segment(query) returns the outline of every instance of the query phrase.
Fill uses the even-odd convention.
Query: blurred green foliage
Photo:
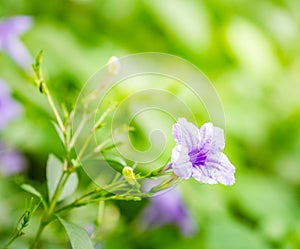
[[[170,226],[150,231],[139,231],[135,221],[142,204],[120,202],[117,209],[114,205],[109,206],[107,217],[112,217],[114,225],[104,222],[106,226],[104,248],[146,248],[194,248],[217,249],[251,248],[261,249],[276,248],[285,249],[300,248],[300,77],[300,2],[295,0],[241,1],[151,0],[96,1],[90,0],[43,1],[35,0],[6,0],[0,2],[0,16],[5,17],[22,14],[34,16],[34,27],[21,38],[34,57],[42,48],[44,52],[44,67],[49,85],[58,102],[63,102],[70,109],[85,81],[113,55],[120,56],[139,52],[154,51],[175,54],[195,64],[211,79],[221,99],[225,111],[227,144],[225,151],[237,169],[235,185],[231,187],[200,185],[192,180],[181,184],[185,199],[199,227],[199,232],[193,238],[183,238],[175,228]],[[30,83],[30,77],[22,72],[6,54],[0,53],[0,77],[11,85],[14,95],[25,107],[25,113],[22,119],[11,125],[1,139],[22,151],[27,157],[29,167],[26,176],[0,180],[0,242],[7,239],[24,207],[26,194],[19,189],[19,184],[26,181],[45,190],[45,167],[47,156],[50,152],[59,155],[63,154],[59,139],[49,120],[51,116],[46,100]],[[66,248],[60,237],[67,239],[59,224],[54,224],[47,230],[42,248]],[[97,206],[81,208],[70,215],[81,225],[92,220],[91,214],[97,214]],[[26,232],[29,237],[33,235],[37,220],[33,220]],[[28,242],[25,237],[15,243],[13,248],[23,248]],[[82,171],[80,182],[83,189],[87,180]]]

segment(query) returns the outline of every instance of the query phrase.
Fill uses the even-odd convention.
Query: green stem
[[[57,120],[58,124],[60,128],[63,133],[65,132],[65,128],[63,123],[57,110],[46,83],[44,79],[43,74],[41,67],[42,56],[42,52],[41,50],[36,58],[35,64],[33,64],[33,69],[35,73],[35,77],[36,77],[35,81],[40,90],[40,92],[45,94],[47,97],[51,108]]]
[[[65,161],[63,171],[60,178],[55,190],[53,196],[50,201],[49,206],[43,215],[41,219],[40,224],[35,237],[32,244],[31,243],[30,249],[34,249],[37,245],[43,231],[48,224],[52,221],[52,217],[55,211],[56,206],[60,196],[66,184],[69,177],[75,169],[72,165],[71,160],[71,151],[73,144],[69,141],[71,140],[70,125],[72,123],[68,123],[65,126],[53,100],[46,83],[44,80],[41,68],[42,50],[38,55],[35,63],[33,66],[36,78],[36,82],[41,92],[46,95],[50,106],[56,118],[59,127],[64,137],[65,157]],[[70,122],[73,116],[68,116],[69,122]]]
[[[35,249],[37,245],[43,231],[48,223],[46,223],[42,221],[41,221],[37,232],[33,242],[30,247],[29,249]]]
[[[129,194],[131,190],[129,190],[123,194],[121,195],[117,195],[107,196],[112,192],[117,190],[121,190],[125,187],[123,185],[125,182],[125,180],[117,182],[114,182],[99,189],[94,190],[83,195],[71,203],[55,211],[55,215],[62,213],[73,208],[74,208],[101,201],[105,201],[113,199],[116,200],[131,200],[135,198],[128,196],[127,198],[126,194]],[[140,193],[140,197],[146,197],[146,194],[145,194]],[[105,191],[102,193],[100,192]]]
[[[63,123],[58,112],[53,100],[50,94],[49,93],[48,86],[47,88],[46,84],[44,85],[45,89],[45,93],[48,99],[49,104],[57,120],[58,124],[60,128],[63,133],[65,132],[65,128]]]
[[[97,197],[97,201],[110,199],[110,197],[105,196],[111,192],[108,191],[111,187],[112,188],[116,187],[120,184],[122,184],[125,182],[114,182],[110,184],[103,187],[99,189],[94,190],[85,194],[81,196],[71,203],[57,210],[56,210],[55,214],[57,214],[76,207],[82,206],[94,201],[93,196],[101,194],[102,190],[103,192],[103,196],[99,197]],[[113,189],[109,190],[111,191]]]
[[[47,218],[52,214],[56,206],[57,202],[64,187],[71,173],[70,171],[63,171],[63,174],[62,174],[56,189],[53,196],[52,200],[51,200],[47,214]]]
[[[79,137],[80,133],[82,130],[87,120],[87,119],[84,115],[83,118],[79,124],[77,129],[74,134],[68,146],[68,148],[70,151],[72,147],[73,148],[75,144],[78,137]]]
[[[83,200],[89,197],[91,198],[93,195],[98,194],[105,189],[101,189],[99,190],[94,190],[85,194],[78,198],[74,201],[71,203],[67,205],[62,207],[55,212],[56,215],[67,210],[84,205],[86,205],[86,201]],[[104,194],[103,198],[107,198]]]
[[[55,191],[52,199],[51,199],[49,207],[47,211],[43,216],[41,219],[39,227],[36,234],[33,242],[30,248],[31,249],[35,249],[37,245],[43,231],[46,226],[52,221],[51,217],[54,213],[55,208],[62,191],[69,177],[72,172],[70,171],[63,171],[63,173],[60,178],[59,182]]]
[[[82,156],[91,140],[91,139],[93,136],[94,135],[90,133],[86,139],[82,147],[81,148],[81,149],[77,157],[76,161],[80,162],[80,161],[82,158]]]
[[[2,247],[2,249],[6,249],[9,248],[10,245],[19,237],[23,235],[24,234],[20,233],[22,231],[17,230],[7,243]]]

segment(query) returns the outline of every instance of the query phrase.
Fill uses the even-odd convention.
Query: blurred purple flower
[[[26,164],[25,160],[23,156],[20,152],[16,151],[15,150],[6,148],[3,144],[0,143],[0,175],[7,176],[8,176],[23,172],[25,170]]]
[[[173,135],[177,144],[172,153],[171,166],[173,169],[175,174],[182,178],[187,179],[193,177],[200,182],[212,184],[215,184],[219,182],[225,185],[232,185],[235,181],[234,175],[235,171],[235,167],[230,162],[225,154],[221,152],[225,146],[224,131],[220,128],[214,127],[212,123],[206,123],[199,129],[189,122],[187,122],[185,118],[179,118],[177,122],[173,127]]]
[[[149,204],[142,213],[142,227],[147,229],[152,228],[157,228],[165,225],[172,224],[176,225],[185,236],[193,236],[196,232],[197,228],[184,203],[182,199],[181,194],[178,189],[173,188],[167,192],[156,196],[152,197]]]
[[[26,32],[32,25],[32,18],[28,16],[24,16],[20,15],[21,16],[15,16],[0,20],[0,50],[5,52],[21,67],[26,70],[30,68],[32,63],[32,58],[28,51],[19,38],[22,34]]]
[[[9,88],[0,78],[0,131],[4,129],[7,125],[10,122],[18,117],[22,112],[22,107],[11,97]]]

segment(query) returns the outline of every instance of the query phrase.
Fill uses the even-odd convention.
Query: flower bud
[[[119,72],[120,68],[120,63],[119,59],[115,56],[112,56],[109,60],[107,64],[107,72],[111,75],[115,75]]]
[[[136,184],[136,180],[135,175],[132,168],[128,166],[125,166],[122,171],[122,173],[125,178],[128,182],[129,184],[134,185]]]

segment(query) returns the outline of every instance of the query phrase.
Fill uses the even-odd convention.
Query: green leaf
[[[49,157],[47,164],[47,182],[49,199],[51,200],[54,194],[60,179],[63,173],[63,163],[53,155],[51,154]],[[59,201],[65,198],[70,195],[76,190],[78,183],[78,178],[76,172],[73,172],[69,177],[62,191],[58,200]]]
[[[72,223],[66,221],[58,217],[59,220],[64,227],[67,233],[71,243],[73,249],[94,249],[92,242],[88,234],[84,229],[79,226]]]
[[[45,200],[40,192],[30,185],[26,184],[22,184],[21,187],[24,190],[32,194],[40,199],[43,204],[44,208],[47,208],[47,204]]]
[[[47,163],[47,173],[46,171],[47,177],[47,183],[49,199],[52,199],[53,196],[56,188],[58,184],[63,171],[63,165],[54,155],[50,154]]]

